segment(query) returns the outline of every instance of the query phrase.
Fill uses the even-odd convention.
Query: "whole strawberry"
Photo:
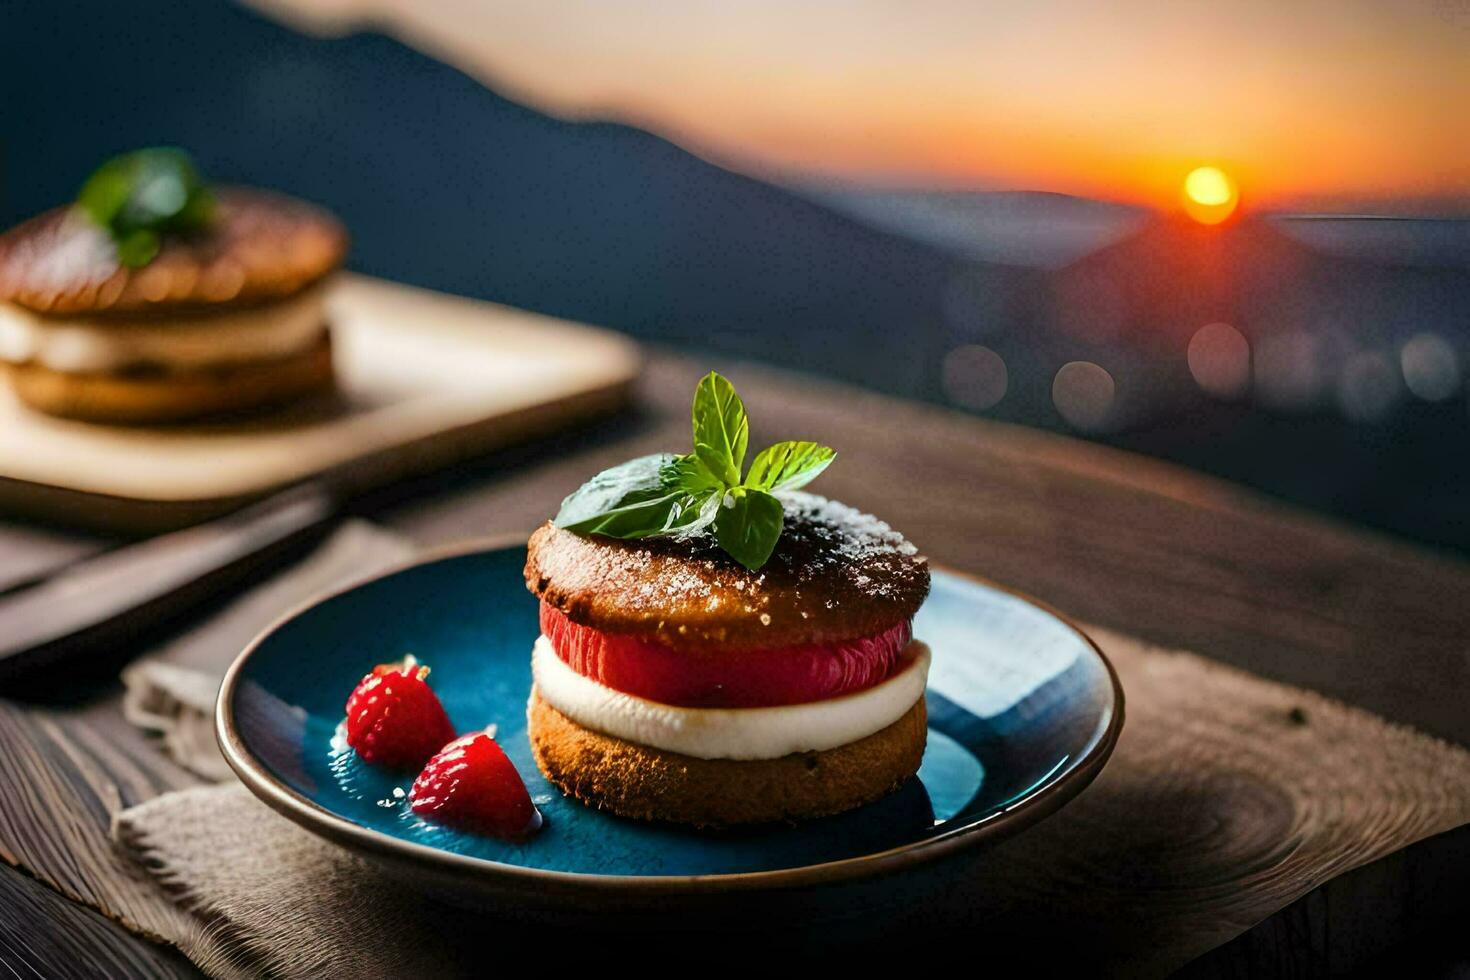
[[[420,665],[411,655],[396,663],[379,665],[358,684],[347,701],[345,726],[347,742],[365,762],[392,768],[410,769],[419,767],[456,735],[439,700],[427,683],[429,667]]]
[[[480,732],[463,736],[448,744],[428,762],[412,786],[409,796],[411,808],[417,815],[457,828],[510,840],[524,839],[540,828],[542,821],[517,770],[489,732]]]

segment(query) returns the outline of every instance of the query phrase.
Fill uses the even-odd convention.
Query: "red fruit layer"
[[[576,672],[614,690],[664,704],[689,707],[758,707],[810,703],[869,688],[893,675],[912,636],[912,623],[906,620],[876,635],[834,644],[813,644],[734,654],[676,652],[653,641],[600,631],[574,622],[552,606],[541,603],[540,626],[558,656]]]

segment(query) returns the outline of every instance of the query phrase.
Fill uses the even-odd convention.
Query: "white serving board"
[[[334,283],[328,300],[341,394],[246,420],[171,427],[119,427],[50,418],[24,408],[5,387],[0,393],[0,510],[119,530],[142,531],[182,525],[330,470],[349,477],[354,487],[370,486],[534,437],[614,410],[627,401],[641,364],[636,344],[621,335],[501,306],[344,273]]]

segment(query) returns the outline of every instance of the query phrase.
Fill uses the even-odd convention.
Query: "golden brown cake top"
[[[831,643],[872,635],[913,617],[927,595],[931,580],[927,560],[898,532],[876,518],[820,496],[799,492],[784,494],[784,528],[770,560],[756,572],[748,570],[718,548],[709,534],[687,539],[661,537],[627,540],[581,535],[545,524],[531,536],[525,575],[529,590],[580,624],[608,632],[641,636],[689,652],[770,649],[805,643]]]
[[[245,305],[285,298],[319,281],[342,263],[349,239],[340,221],[321,208],[274,192],[242,188],[218,189],[215,216],[207,229],[192,233],[166,236],[157,257],[138,269],[120,264],[108,233],[72,207],[58,208],[35,217],[0,236],[0,302],[11,302],[41,313],[64,315],[111,313],[124,314]]]

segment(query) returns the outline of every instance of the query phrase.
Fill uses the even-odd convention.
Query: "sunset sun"
[[[1221,169],[1211,166],[1202,166],[1191,171],[1185,178],[1182,190],[1182,198],[1185,210],[1195,220],[1204,224],[1217,224],[1227,219],[1235,211],[1239,201],[1238,190],[1233,180]]]

